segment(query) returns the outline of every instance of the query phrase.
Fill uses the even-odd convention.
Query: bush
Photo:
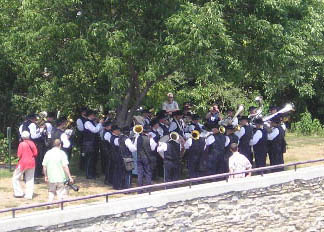
[[[0,134],[0,161],[3,162],[7,162],[8,160],[8,151],[9,147],[8,146],[8,141],[6,137],[1,133]]]
[[[300,121],[297,122],[292,124],[292,130],[298,134],[301,135],[324,135],[324,128],[323,126],[318,119],[312,119],[312,117],[311,113],[307,111],[307,112],[301,114],[301,118]]]

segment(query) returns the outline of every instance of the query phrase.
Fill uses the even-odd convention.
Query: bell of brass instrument
[[[176,132],[171,132],[169,136],[170,136],[170,140],[172,140],[176,142],[178,141],[180,137],[178,133]]]
[[[251,122],[252,124],[254,120],[260,117],[261,117],[261,116],[263,109],[263,97],[261,96],[257,96],[255,99],[255,101],[259,103],[259,108],[257,110],[255,114],[252,114],[248,115],[248,118],[251,118]]]
[[[66,129],[70,128],[74,121],[71,116],[70,114],[67,118],[67,122],[65,128]]]
[[[143,131],[143,126],[141,125],[135,125],[133,128],[133,133],[136,134],[141,134]]]
[[[195,140],[199,140],[200,136],[200,132],[197,130],[193,130],[191,133],[193,139]]]
[[[240,131],[241,130],[241,126],[240,125],[236,125],[234,129],[234,131]]]
[[[45,111],[43,111],[39,113],[37,119],[36,123],[39,127],[43,127],[46,121],[47,116],[47,112]]]
[[[220,126],[219,129],[219,133],[224,134],[225,134],[226,130],[224,126]]]
[[[278,115],[290,112],[290,111],[294,111],[295,109],[295,107],[293,103],[287,103],[282,109],[275,113],[265,117],[263,119],[264,122],[271,120],[272,118]]]

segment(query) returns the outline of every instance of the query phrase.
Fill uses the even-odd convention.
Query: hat
[[[120,127],[117,125],[113,125],[111,129],[111,131],[120,130]]]
[[[143,128],[143,132],[147,132],[146,133],[151,131],[151,127],[149,125],[145,125]]]
[[[172,116],[178,116],[183,115],[183,114],[182,110],[176,110],[178,111],[174,111],[172,114]]]
[[[130,127],[128,126],[126,126],[122,128],[122,132],[125,134],[128,134],[130,131]]]
[[[21,138],[24,139],[29,139],[30,137],[30,133],[27,131],[23,131],[21,134]]]
[[[254,123],[257,124],[261,124],[262,125],[264,123],[262,119],[260,118],[258,118],[254,120]]]
[[[210,130],[216,128],[218,129],[220,126],[218,123],[208,123],[204,126]]]
[[[199,120],[200,118],[198,114],[193,114],[192,116],[192,120]]]
[[[103,127],[106,127],[112,125],[112,122],[109,120],[108,120],[103,123]]]
[[[173,97],[173,94],[171,92],[167,94],[167,97]]]
[[[248,109],[249,112],[253,110],[258,109],[254,106],[250,106]]]
[[[159,119],[157,118],[155,118],[151,120],[150,125],[151,126],[155,126],[153,125],[159,124]]]
[[[269,120],[272,122],[276,123],[280,123],[281,122],[280,117],[281,116],[275,116],[277,117],[273,117],[273,118]]]
[[[34,114],[29,114],[27,117],[27,119],[35,119],[39,116],[38,115],[33,113]]]
[[[241,121],[241,120],[245,120],[249,121],[250,119],[249,120],[248,116],[242,116],[238,119]]]
[[[231,130],[235,129],[233,125],[228,125],[226,126],[225,127],[226,130]]]
[[[92,110],[88,110],[86,115],[88,116],[92,115],[96,115],[97,113],[97,112]]]
[[[47,117],[50,118],[55,118],[56,116],[57,115],[53,112],[48,112]]]

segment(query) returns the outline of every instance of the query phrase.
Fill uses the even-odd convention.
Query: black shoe
[[[19,196],[13,195],[15,199],[16,198],[24,198],[24,195]]]

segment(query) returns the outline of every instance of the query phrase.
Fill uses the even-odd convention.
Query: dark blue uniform
[[[204,138],[200,137],[198,140],[192,139],[192,144],[190,148],[186,151],[186,158],[188,162],[188,166],[189,178],[195,178],[200,176],[200,160],[204,151],[205,145],[206,144]]]
[[[271,141],[269,141],[269,154],[270,164],[273,165],[284,164],[283,154],[285,151],[286,147],[285,136],[285,132],[280,125],[275,127],[276,128],[279,130],[279,135]],[[276,171],[282,171],[283,169],[281,168]]]
[[[147,135],[143,134],[141,135],[140,135],[137,141],[137,160],[138,180],[138,186],[149,185],[151,184],[152,180],[152,170],[154,166],[154,161],[156,164],[156,159],[154,159],[154,155],[151,149],[150,144],[150,139]],[[144,180],[145,178],[145,184],[144,182],[143,178]]]
[[[167,144],[167,151],[164,152],[164,166],[165,178],[165,182],[167,182],[179,180],[180,176],[180,167],[181,169],[180,160],[180,144],[172,140],[170,140]]]
[[[239,140],[237,136],[233,133],[234,134],[227,135],[230,141],[227,147],[225,147],[225,151],[224,166],[224,173],[228,173],[229,171],[229,158],[232,154],[232,151],[231,153],[230,148],[231,144],[235,143],[238,144]]]
[[[267,152],[267,133],[266,129],[260,129],[262,128],[258,129],[257,130],[261,131],[262,135],[262,137],[258,142],[258,143],[253,146],[253,149],[255,158],[256,168],[263,167],[267,166],[266,165],[266,160]]]
[[[224,168],[225,156],[225,143],[226,139],[224,135],[219,133],[217,134],[211,135],[209,136],[214,136],[215,141],[207,147],[208,158],[207,169],[207,175],[211,175],[218,174],[225,172]]]
[[[238,145],[239,152],[248,158],[251,164],[253,164],[253,157],[251,147],[249,144],[251,139],[253,135],[253,129],[250,125],[246,125],[244,126],[245,132],[245,134],[240,138],[239,143],[239,147]]]

